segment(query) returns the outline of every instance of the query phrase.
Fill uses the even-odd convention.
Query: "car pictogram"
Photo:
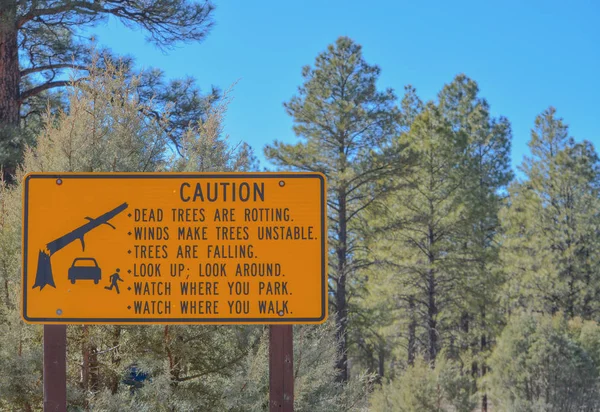
[[[98,284],[101,278],[101,270],[94,258],[81,257],[75,259],[72,264],[68,271],[68,278],[72,284],[75,284],[76,280],[93,280],[95,284]]]

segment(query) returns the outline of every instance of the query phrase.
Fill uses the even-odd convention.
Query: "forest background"
[[[597,108],[597,28],[588,23],[599,15],[593,4],[565,11],[550,2],[525,10],[509,7],[482,20],[480,9],[457,8],[469,23],[458,28],[446,20],[435,36],[411,36],[410,23],[398,9],[368,9],[360,22],[370,27],[396,27],[371,21],[372,14],[405,22],[406,35],[392,38],[397,47],[374,55],[400,55],[399,63],[381,69],[354,37],[308,35],[299,45],[272,43],[273,32],[286,18],[264,25],[259,10],[241,14],[258,34],[258,48],[274,49],[279,59],[240,55],[252,67],[264,68],[262,75],[295,78],[297,89],[273,100],[283,90],[266,81],[238,81],[200,89],[193,77],[176,78],[122,55],[119,47],[147,52],[134,37],[104,49],[101,34],[121,36],[117,21],[147,37],[150,45],[165,53],[186,42],[208,44],[212,35],[237,24],[220,18],[213,4],[177,0],[137,1],[9,0],[0,4],[0,162],[3,168],[0,202],[0,404],[2,410],[38,410],[41,406],[41,327],[25,325],[20,318],[21,177],[32,171],[259,171],[259,160],[271,170],[319,171],[328,176],[330,318],[326,325],[295,327],[296,410],[329,411],[366,410],[383,411],[600,411],[600,321],[599,160],[591,140],[598,133],[585,117]],[[196,326],[69,326],[69,402],[71,410],[264,410],[268,402],[266,327]],[[525,139],[516,139],[511,115],[505,116],[482,95],[479,84],[458,65],[474,66],[447,51],[484,48],[483,57],[490,53],[538,79],[527,90],[529,101],[522,92],[497,106],[516,108],[519,128],[533,101],[548,100],[529,121],[528,153],[511,168],[511,143],[520,148]],[[434,55],[431,44],[446,50],[435,61],[457,69],[434,92],[391,83],[383,74],[401,65],[410,68]],[[508,49],[483,44],[496,29],[531,32],[533,56],[517,58],[524,46],[511,36]],[[192,48],[166,56],[182,67],[207,67],[230,74],[234,64],[196,59]],[[314,14],[314,22],[345,20],[331,17],[337,8],[309,3],[300,8],[269,5],[269,12]],[[491,70],[485,80],[511,91],[525,86],[508,81],[516,72]],[[557,110],[546,104],[564,102],[570,116],[585,125],[576,139]],[[284,122],[260,119],[283,101],[293,139],[279,129]],[[243,117],[230,116],[240,89]],[[446,15],[443,6],[429,15],[433,24]],[[304,57],[314,36],[320,42],[311,57]],[[147,377],[141,384],[128,379],[134,370]],[[539,58],[544,70],[527,70]],[[502,16],[510,17],[514,24],[499,26]],[[280,68],[302,58],[290,72]],[[244,99],[270,99],[265,105]],[[557,16],[568,25],[553,25]],[[235,42],[248,49],[247,39]]]

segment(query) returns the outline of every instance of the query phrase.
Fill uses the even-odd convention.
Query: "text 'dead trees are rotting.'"
[[[313,323],[323,323],[327,313],[326,273],[327,245],[325,198],[325,177],[316,173],[146,174],[53,174],[33,173],[25,178],[23,218],[23,319],[33,323]]]

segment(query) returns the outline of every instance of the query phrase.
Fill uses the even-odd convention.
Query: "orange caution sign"
[[[22,314],[25,322],[45,324],[267,324],[323,323],[327,315],[327,250],[326,183],[323,175],[316,173],[214,173],[210,174],[146,173],[31,173],[24,178],[23,207],[23,253]]]

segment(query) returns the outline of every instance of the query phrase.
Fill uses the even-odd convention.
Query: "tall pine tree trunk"
[[[488,401],[487,392],[484,391],[482,395],[481,402],[481,412],[488,412]],[[481,335],[481,351],[484,352],[487,350],[487,338],[485,333]],[[487,367],[485,361],[481,364],[481,374],[480,378],[484,380],[487,372]],[[485,321],[484,323],[484,329],[485,331]]]
[[[434,229],[430,223],[428,230],[428,262],[429,268],[427,278],[427,287],[428,297],[427,304],[428,308],[427,317],[428,339],[428,351],[429,361],[432,367],[434,367],[438,349],[438,342],[437,319],[438,311],[436,299],[437,297],[435,262],[435,258],[433,248],[435,241],[435,236]],[[430,215],[433,222],[434,210],[433,204],[430,200]]]
[[[0,3],[4,3],[4,6],[0,6],[0,126],[18,126],[20,118],[19,113],[19,89],[20,75],[18,53],[18,32],[15,23],[16,5],[14,1],[10,0],[5,3],[6,0]]]
[[[98,356],[98,347],[94,344],[90,343],[89,352],[89,373],[90,371],[89,380],[89,390],[93,393],[97,393],[100,389],[100,366]]]
[[[338,243],[336,251],[338,261],[337,267],[338,281],[335,296],[337,311],[337,317],[336,321],[338,330],[338,340],[340,347],[340,356],[337,365],[338,372],[337,380],[345,383],[348,379],[348,374],[347,363],[348,359],[347,352],[347,334],[348,312],[346,297],[347,243],[347,228],[346,193],[343,188],[338,191],[339,217],[339,222]]]
[[[434,269],[430,269],[428,273],[428,310],[427,314],[428,342],[428,360],[433,368],[437,355],[438,344],[437,333],[437,311],[436,298],[435,275]]]
[[[121,326],[115,324],[113,331],[113,348],[111,359],[113,366],[113,371],[118,371],[113,373],[110,379],[110,390],[113,395],[117,393],[121,376],[120,376],[119,372],[121,359],[119,352],[120,339],[121,333]]]
[[[89,388],[90,365],[89,364],[90,357],[89,344],[89,331],[87,325],[82,325],[82,360],[81,381],[80,383],[86,397],[85,406],[87,409],[87,395]]]
[[[413,365],[415,359],[416,351],[416,333],[417,321],[415,305],[414,300],[414,296],[411,295],[409,298],[409,313],[410,321],[408,327],[408,336],[407,355],[407,359],[408,365]]]
[[[384,378],[385,370],[385,342],[381,341],[379,344],[378,357],[378,382],[381,383],[383,376]]]
[[[13,137],[19,127],[20,117],[20,92],[19,88],[20,76],[18,53],[18,33],[15,21],[16,11],[16,0],[2,0],[0,4],[0,167],[4,167],[4,177],[9,180],[14,171],[18,160],[13,153],[21,154],[21,147],[14,147]]]
[[[87,410],[88,406],[89,394],[98,392],[100,388],[100,383],[98,353],[98,349],[97,348],[90,338],[89,325],[82,325],[82,361],[81,380],[80,384],[85,394],[84,406]]]
[[[487,364],[486,364],[488,345],[488,332],[488,328],[486,320],[486,307],[487,303],[484,301],[482,305],[480,310],[481,322],[481,328],[482,332],[480,338],[480,353],[482,354],[481,371],[479,378],[480,382],[484,380],[487,372]],[[481,402],[481,412],[488,412],[488,399],[486,390],[485,389],[482,391]],[[483,267],[485,265],[482,265],[482,270],[484,270]]]

